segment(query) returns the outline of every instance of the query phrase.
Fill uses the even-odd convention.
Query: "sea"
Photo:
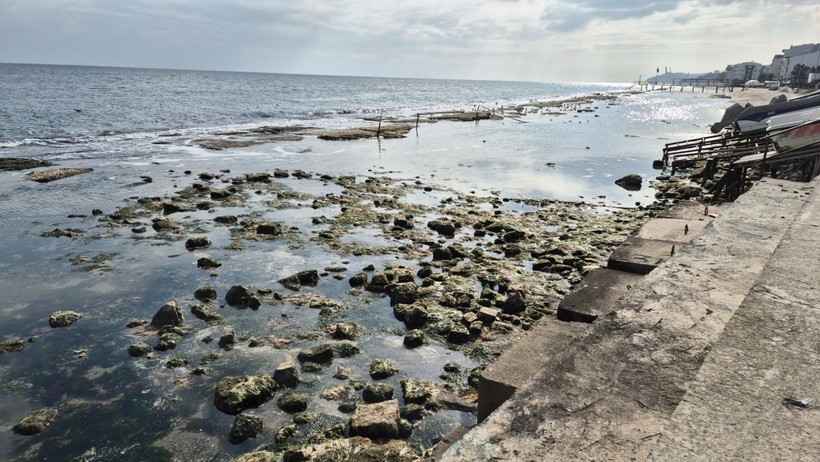
[[[124,347],[136,340],[124,326],[131,319],[148,319],[168,300],[190,300],[194,288],[215,284],[221,293],[237,280],[259,288],[301,269],[345,264],[358,269],[374,262],[366,256],[342,257],[315,246],[295,248],[282,245],[240,255],[215,250],[233,265],[217,278],[196,269],[194,256],[169,244],[102,229],[91,215],[94,208],[108,213],[142,195],[172,196],[185,171],[245,173],[283,169],[365,178],[379,175],[436,186],[411,198],[424,206],[465,194],[490,195],[505,199],[504,207],[523,207],[516,199],[554,200],[585,203],[594,214],[646,205],[654,201],[652,161],[661,157],[664,143],[707,134],[709,125],[720,118],[727,101],[688,91],[638,92],[632,83],[578,83],[417,79],[149,69],[0,63],[0,158],[34,158],[65,167],[92,168],[93,172],[45,184],[26,180],[27,171],[0,171],[0,294],[0,340],[32,339],[21,352],[0,354],[0,460],[229,460],[263,443],[273,444],[273,431],[288,420],[272,411],[265,411],[266,425],[274,427],[257,441],[233,446],[226,441],[232,418],[212,407],[215,378],[194,378],[185,368],[171,369],[158,360],[131,360]],[[201,143],[262,127],[303,126],[317,131],[376,125],[379,121],[444,111],[497,110],[541,102],[617,94],[617,98],[545,109],[532,106],[514,114],[507,110],[496,120],[420,123],[402,138],[326,141],[314,136],[213,150]],[[404,329],[385,305],[382,314],[358,314],[357,320],[375,333],[360,340],[364,360],[342,363],[361,374],[372,355],[389,353],[407,374],[436,381],[445,363],[455,362],[468,369],[475,364],[468,356],[433,344],[410,352],[401,346],[401,336],[384,334]],[[297,337],[317,321],[312,310],[292,310],[287,318],[238,310],[230,321],[236,329],[250,331],[262,324],[273,333]],[[289,357],[286,349],[250,349],[240,358],[226,354],[218,368],[223,375],[270,369]],[[435,415],[413,438],[425,447],[454,426],[474,424],[474,415],[451,411]],[[21,418],[45,406],[60,410],[54,423],[36,436],[20,436],[10,430]],[[317,214],[334,214],[333,208],[308,209],[283,210],[275,218],[307,230]],[[47,316],[57,310],[81,311],[83,319],[66,328],[50,329]],[[312,197],[341,193],[337,185],[291,181],[289,185]],[[614,184],[619,177],[634,173],[646,179],[641,191],[627,191]],[[208,350],[203,342],[190,342],[175,351],[180,357],[200,358]],[[79,228],[96,238],[43,237],[53,228]],[[349,238],[377,244],[388,239],[367,229]],[[328,282],[326,293],[343,298],[348,286]],[[230,235],[214,233],[214,248],[223,249],[230,243]],[[331,405],[316,399],[316,413],[338,414]],[[210,220],[205,211],[190,220]],[[200,331],[197,340],[220,331]]]

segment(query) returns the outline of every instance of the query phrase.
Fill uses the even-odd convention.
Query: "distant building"
[[[786,62],[785,68],[780,75],[780,80],[790,80],[795,67],[799,65],[809,69],[816,69],[820,64],[820,44],[802,44],[804,45],[792,46],[788,49],[783,49],[783,55]],[[805,80],[808,76],[808,72],[805,72],[805,75],[798,76],[797,80]]]
[[[759,78],[764,66],[762,64],[753,62],[745,62],[732,65],[728,65],[726,68],[726,79],[731,81],[745,83],[746,81]]]
[[[783,81],[785,78],[788,66],[788,61],[783,54],[776,54],[773,58],[772,62],[768,70],[764,70],[764,73],[768,74],[775,80]]]

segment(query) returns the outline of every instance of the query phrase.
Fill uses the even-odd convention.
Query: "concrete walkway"
[[[553,351],[542,351],[543,364],[509,399],[442,455],[444,461],[503,460],[527,461],[568,460],[820,460],[820,305],[815,287],[820,271],[820,193],[814,190],[819,180],[808,184],[766,179],[728,206],[698,236],[630,288],[627,294],[585,329],[568,329],[558,341],[540,340]],[[557,330],[554,325],[542,330],[546,335]]]

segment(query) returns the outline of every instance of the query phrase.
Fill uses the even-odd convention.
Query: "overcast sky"
[[[346,75],[548,81],[629,82],[654,75],[656,67],[668,67],[677,72],[707,72],[746,60],[770,64],[772,56],[788,46],[820,41],[820,1],[807,0],[401,0],[0,0],[0,62],[67,64]]]

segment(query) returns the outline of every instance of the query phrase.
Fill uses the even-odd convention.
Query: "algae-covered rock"
[[[332,345],[328,344],[323,344],[310,348],[301,350],[298,354],[297,358],[300,362],[304,363],[308,362],[321,364],[330,362],[333,358],[334,352]]]
[[[60,168],[49,170],[29,173],[25,178],[36,182],[45,183],[58,180],[77,175],[93,171],[93,168]]]
[[[138,342],[140,343],[131,344],[128,348],[128,354],[133,357],[138,357],[143,356],[151,352],[152,350],[151,346],[144,342]]]
[[[53,328],[64,327],[70,325],[82,317],[79,313],[72,311],[58,311],[53,313],[49,317],[49,326]]]
[[[278,407],[284,411],[291,414],[305,411],[307,408],[307,399],[304,395],[297,393],[288,393],[278,398],[277,403]]]
[[[249,439],[257,437],[263,431],[263,419],[258,416],[246,414],[238,414],[235,418],[230,431],[229,440],[232,444],[239,444],[248,440]]]
[[[394,388],[392,385],[385,383],[369,383],[364,387],[362,396],[365,403],[376,403],[386,401],[392,399],[394,394]]]
[[[154,348],[159,351],[164,351],[176,348],[179,343],[181,339],[180,335],[172,332],[167,332],[160,335],[157,345]]]
[[[12,428],[14,432],[20,435],[34,435],[40,433],[45,430],[45,428],[51,424],[58,414],[57,408],[43,408],[25,417]]]
[[[278,454],[273,452],[262,450],[264,451],[256,451],[249,453],[243,455],[233,460],[233,462],[277,462],[280,460]]]
[[[244,286],[240,285],[235,285],[230,288],[226,294],[225,299],[230,306],[242,308],[247,307],[251,294],[248,288]]]
[[[399,372],[398,366],[392,361],[385,359],[376,359],[371,362],[369,369],[370,376],[375,380],[379,380],[388,378]]]
[[[219,381],[216,387],[214,398],[214,404],[220,410],[231,415],[236,415],[246,409],[257,407],[271,399],[276,391],[277,385],[273,377],[269,375],[230,376],[225,377]]]
[[[197,250],[197,249],[206,248],[211,246],[211,240],[207,237],[194,237],[188,239],[185,243],[185,248],[190,251]]]
[[[616,180],[615,184],[627,190],[632,191],[637,191],[641,189],[643,179],[640,175],[636,174],[630,174]]]
[[[191,311],[197,318],[202,320],[206,322],[220,322],[223,318],[220,314],[209,308],[205,306],[200,304],[196,304],[191,307]]]

